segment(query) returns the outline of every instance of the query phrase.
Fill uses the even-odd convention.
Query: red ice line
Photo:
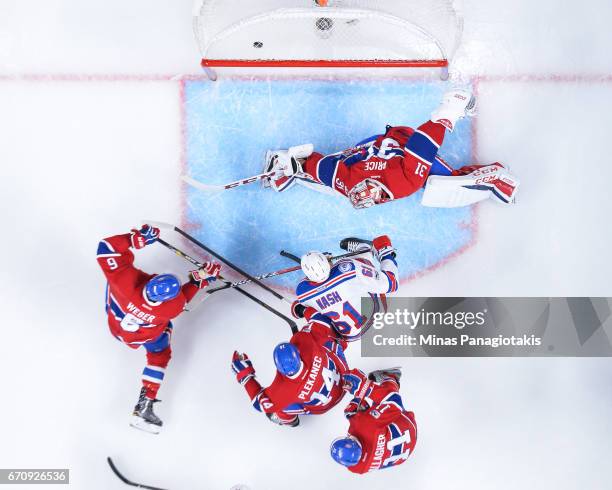
[[[186,94],[185,87],[187,81],[208,81],[206,75],[192,75],[146,74],[142,75],[124,74],[22,74],[20,75],[0,75],[0,81],[11,82],[169,82],[178,83],[180,119],[180,164],[181,174],[185,174],[188,169],[187,162],[187,135]],[[478,95],[480,83],[594,83],[606,84],[612,82],[612,74],[525,74],[521,75],[476,75],[471,77],[473,92]],[[478,215],[478,205],[471,207],[471,221],[465,226],[472,231],[471,240],[462,247],[441,261],[402,279],[402,284],[414,280],[443,267],[475,245],[479,228]],[[193,230],[196,226],[188,222],[187,215],[187,184],[180,179],[179,184],[181,198],[180,225],[184,230]],[[471,131],[471,149],[472,163],[478,163],[478,118],[474,118]],[[376,79],[404,79],[412,81],[422,81],[423,77],[411,76],[389,76]],[[302,77],[291,77],[292,81]],[[271,79],[262,75],[261,79]],[[249,77],[249,79],[256,79],[260,77]],[[332,80],[327,77],[320,80]],[[244,77],[228,77],[240,79]],[[303,77],[309,79],[313,77]]]

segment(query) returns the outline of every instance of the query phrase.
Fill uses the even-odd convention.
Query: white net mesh
[[[450,60],[456,49],[462,33],[462,19],[454,0],[329,0],[326,7],[318,6],[314,0],[197,0],[194,11],[194,29],[204,60],[236,60],[255,63],[263,61],[286,62],[290,66],[292,61],[310,61],[348,62],[358,60],[371,63]]]

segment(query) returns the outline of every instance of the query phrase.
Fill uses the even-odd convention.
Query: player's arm
[[[152,227],[148,225],[144,225],[140,230],[133,229],[130,233],[109,237],[104,239],[99,242],[97,252],[97,260],[104,273],[108,277],[117,275],[125,270],[133,267],[134,257],[131,248],[138,250],[156,241],[159,235],[159,229]]]
[[[232,369],[236,376],[237,381],[244,387],[254,408],[259,411],[264,413],[269,414],[279,411],[279,408],[275,406],[267,392],[267,389],[263,388],[256,378],[255,371],[251,361],[245,353],[240,354],[235,350],[232,360]]]
[[[355,261],[355,265],[357,273],[357,277],[367,292],[374,294],[384,294],[396,292],[400,284],[398,283],[399,273],[396,258],[396,250],[392,245],[390,238],[385,235],[373,239],[373,253],[380,263],[380,272],[373,267]]]
[[[375,410],[381,414],[381,422],[392,419],[399,413],[405,412],[401,396],[399,392],[399,384],[398,380],[395,376],[384,371],[378,371],[376,381],[372,381],[372,388],[369,394],[370,402],[370,409]]]
[[[201,269],[189,271],[189,281],[182,286],[182,292],[185,297],[187,302],[191,301],[198,291],[207,287],[212,282],[216,281],[221,271],[221,265],[215,262],[204,262]]]
[[[344,410],[344,414],[347,419],[349,419],[360,411],[364,411],[370,408],[371,401],[369,397],[372,391],[373,383],[367,377],[364,372],[358,369],[353,369],[342,375],[342,388],[353,397]]]

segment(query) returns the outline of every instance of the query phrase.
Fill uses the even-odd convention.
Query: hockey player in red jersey
[[[425,187],[422,204],[434,207],[454,207],[467,205],[489,198],[507,204],[513,202],[520,182],[499,163],[488,165],[469,165],[454,171],[438,154],[447,130],[452,132],[458,120],[473,113],[475,99],[467,91],[455,90],[446,94],[441,105],[432,115],[430,119],[415,130],[409,127],[387,127],[385,134],[370,137],[352,148],[335,154],[325,155],[315,152],[312,144],[293,147],[288,150],[268,151],[264,172],[273,172],[274,176],[263,183],[278,192],[288,189],[296,182],[319,191],[348,197],[354,207],[360,209],[407,197]]]
[[[171,356],[172,319],[179,315],[200,289],[204,288],[219,275],[220,265],[212,262],[204,264],[204,268],[189,272],[190,281],[182,285],[175,276],[168,274],[154,275],[143,272],[134,266],[134,255],[131,249],[137,250],[155,242],[159,236],[159,229],[144,224],[141,229],[103,239],[98,245],[97,260],[105,275],[108,282],[106,292],[106,309],[110,331],[119,340],[134,350],[142,346],[146,349],[147,364],[143,371],[141,392],[133,413],[132,426],[157,434],[163,423],[153,411],[153,404],[158,401],[156,396]]]
[[[265,413],[272,422],[282,425],[295,427],[299,424],[299,414],[321,414],[327,412],[341,400],[344,395],[340,377],[349,370],[344,355],[346,342],[338,338],[329,319],[312,308],[307,308],[304,314],[309,323],[293,336],[289,341],[276,346],[273,356],[277,371],[276,377],[270,386],[264,389],[255,377],[255,370],[247,355],[234,352],[232,363],[232,368],[239,383],[244,386],[255,409]]]
[[[386,370],[374,371],[366,378],[365,374],[359,370],[352,370],[343,376],[343,385],[354,397],[345,409],[345,415],[349,420],[348,435],[334,440],[330,449],[332,459],[345,466],[352,472],[360,474],[401,464],[407,460],[414,450],[417,440],[417,429],[414,414],[404,408],[399,391],[399,380],[402,372],[397,368]]]

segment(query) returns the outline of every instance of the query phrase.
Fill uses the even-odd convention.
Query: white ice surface
[[[277,429],[251,409],[241,388],[233,382],[227,363],[234,347],[249,352],[264,383],[272,378],[271,347],[287,336],[286,326],[238,295],[217,295],[198,311],[177,320],[173,359],[161,395],[165,431],[157,438],[128,428],[128,415],[137,395],[143,356],[119,345],[107,332],[102,306],[104,282],[93,258],[98,238],[130,228],[146,217],[176,222],[180,215],[178,184],[180,153],[179,84],[169,81],[32,80],[28,75],[132,75],[140,77],[197,73],[197,51],[190,32],[191,0],[153,1],[2,0],[0,8],[0,198],[5,233],[0,245],[3,318],[0,382],[0,467],[70,467],[73,489],[124,488],[107,469],[104,457],[112,454],[129,477],[172,489],[226,489],[241,481],[255,490],[298,489],[544,489],[609,488],[608,464],[611,456],[610,379],[612,368],[609,359],[359,359],[356,351],[348,355],[362,370],[398,363],[404,366],[403,396],[416,415],[421,435],[413,460],[401,467],[358,478],[336,466],[326,454],[329,442],[347,427],[338,408],[324,417],[307,419],[298,431]],[[610,180],[608,133],[612,108],[611,6],[605,1],[466,1],[465,41],[455,65],[464,76],[481,75],[477,150],[482,161],[498,159],[509,164],[524,182],[517,207],[505,210],[487,203],[480,207],[477,245],[443,267],[402,287],[405,295],[611,295],[609,250]],[[184,263],[156,248],[139,253],[138,263],[149,270],[186,271]],[[547,81],[536,81],[533,76],[563,75]],[[524,77],[520,84],[506,77]]]

